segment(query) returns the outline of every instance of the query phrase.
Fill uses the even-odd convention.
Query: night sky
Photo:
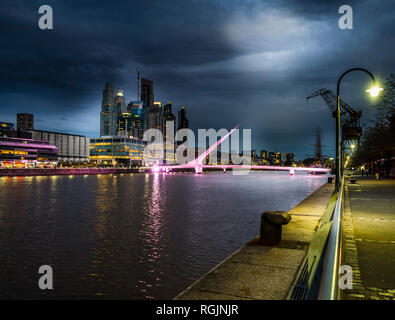
[[[394,1],[312,1],[197,0],[75,1],[43,1],[3,0],[0,10],[1,60],[0,79],[0,121],[16,122],[16,112],[34,113],[37,129],[83,134],[91,138],[99,136],[99,117],[103,86],[108,81],[124,89],[126,101],[136,100],[137,83],[136,66],[143,77],[154,80],[155,101],[172,102],[176,112],[185,105],[191,128],[232,128],[240,122],[242,128],[252,128],[252,149],[277,150],[281,152],[294,152],[298,160],[313,153],[314,134],[316,126],[321,126],[323,135],[324,154],[334,156],[334,119],[320,96],[306,103],[306,97],[318,89],[327,88],[335,92],[337,77],[350,67],[365,67],[374,73],[380,81],[395,71]],[[364,91],[370,84],[367,75],[357,72],[347,76],[342,83],[343,99],[355,109],[362,110],[364,123],[374,119],[374,105]],[[341,4],[351,5],[354,13],[354,30],[340,30],[338,26],[338,9]],[[54,17],[54,30],[40,30],[38,26],[38,7],[45,4],[52,5]]]

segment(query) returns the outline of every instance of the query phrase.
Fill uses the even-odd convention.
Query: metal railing
[[[342,254],[343,211],[344,207],[344,174],[339,185],[338,196],[332,218],[332,226],[330,232],[325,256],[323,265],[322,278],[318,296],[318,299],[329,300],[336,300],[340,298],[339,283],[339,272],[341,264]]]
[[[342,226],[344,202],[344,175],[333,194],[325,211],[322,217],[320,225],[311,242],[307,253],[301,267],[300,267],[293,285],[288,295],[287,299],[296,300],[316,299],[325,300],[336,300],[340,298],[339,285],[339,272],[341,264],[342,250]]]

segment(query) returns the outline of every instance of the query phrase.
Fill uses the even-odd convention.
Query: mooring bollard
[[[291,219],[291,215],[287,212],[283,211],[271,211],[262,213],[261,217],[260,238],[260,243],[266,245],[272,245],[276,244],[280,242],[282,238],[282,225],[285,225],[289,223]]]
[[[332,177],[328,177],[328,183],[330,183],[331,184],[334,178]]]

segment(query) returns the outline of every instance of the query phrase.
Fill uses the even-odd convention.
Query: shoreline
[[[264,246],[259,244],[259,235],[231,254],[173,298],[173,300],[257,300],[282,300],[286,298],[294,282],[297,273],[307,252],[310,243],[316,231],[322,215],[326,208],[334,189],[334,184],[325,183],[301,201],[289,211],[292,217],[291,222],[283,228],[283,239],[279,244],[272,246]]]
[[[0,169],[0,177],[12,177],[35,176],[46,176],[69,175],[87,175],[110,174],[133,173],[142,172],[137,168],[33,168],[28,169],[24,168],[22,169]]]

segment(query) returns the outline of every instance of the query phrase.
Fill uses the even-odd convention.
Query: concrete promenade
[[[260,245],[258,236],[222,262],[176,297],[175,300],[224,300],[285,299],[293,283],[296,274],[306,254],[310,242],[317,228],[320,219],[334,190],[334,184],[325,184],[291,210],[292,219],[289,224],[283,227],[283,240],[277,245],[273,247]]]
[[[384,179],[376,180],[372,177],[354,176],[357,180],[356,184],[347,183],[345,191],[344,250],[344,264],[350,265],[353,270],[353,289],[343,291],[343,299],[395,299],[395,180]]]

